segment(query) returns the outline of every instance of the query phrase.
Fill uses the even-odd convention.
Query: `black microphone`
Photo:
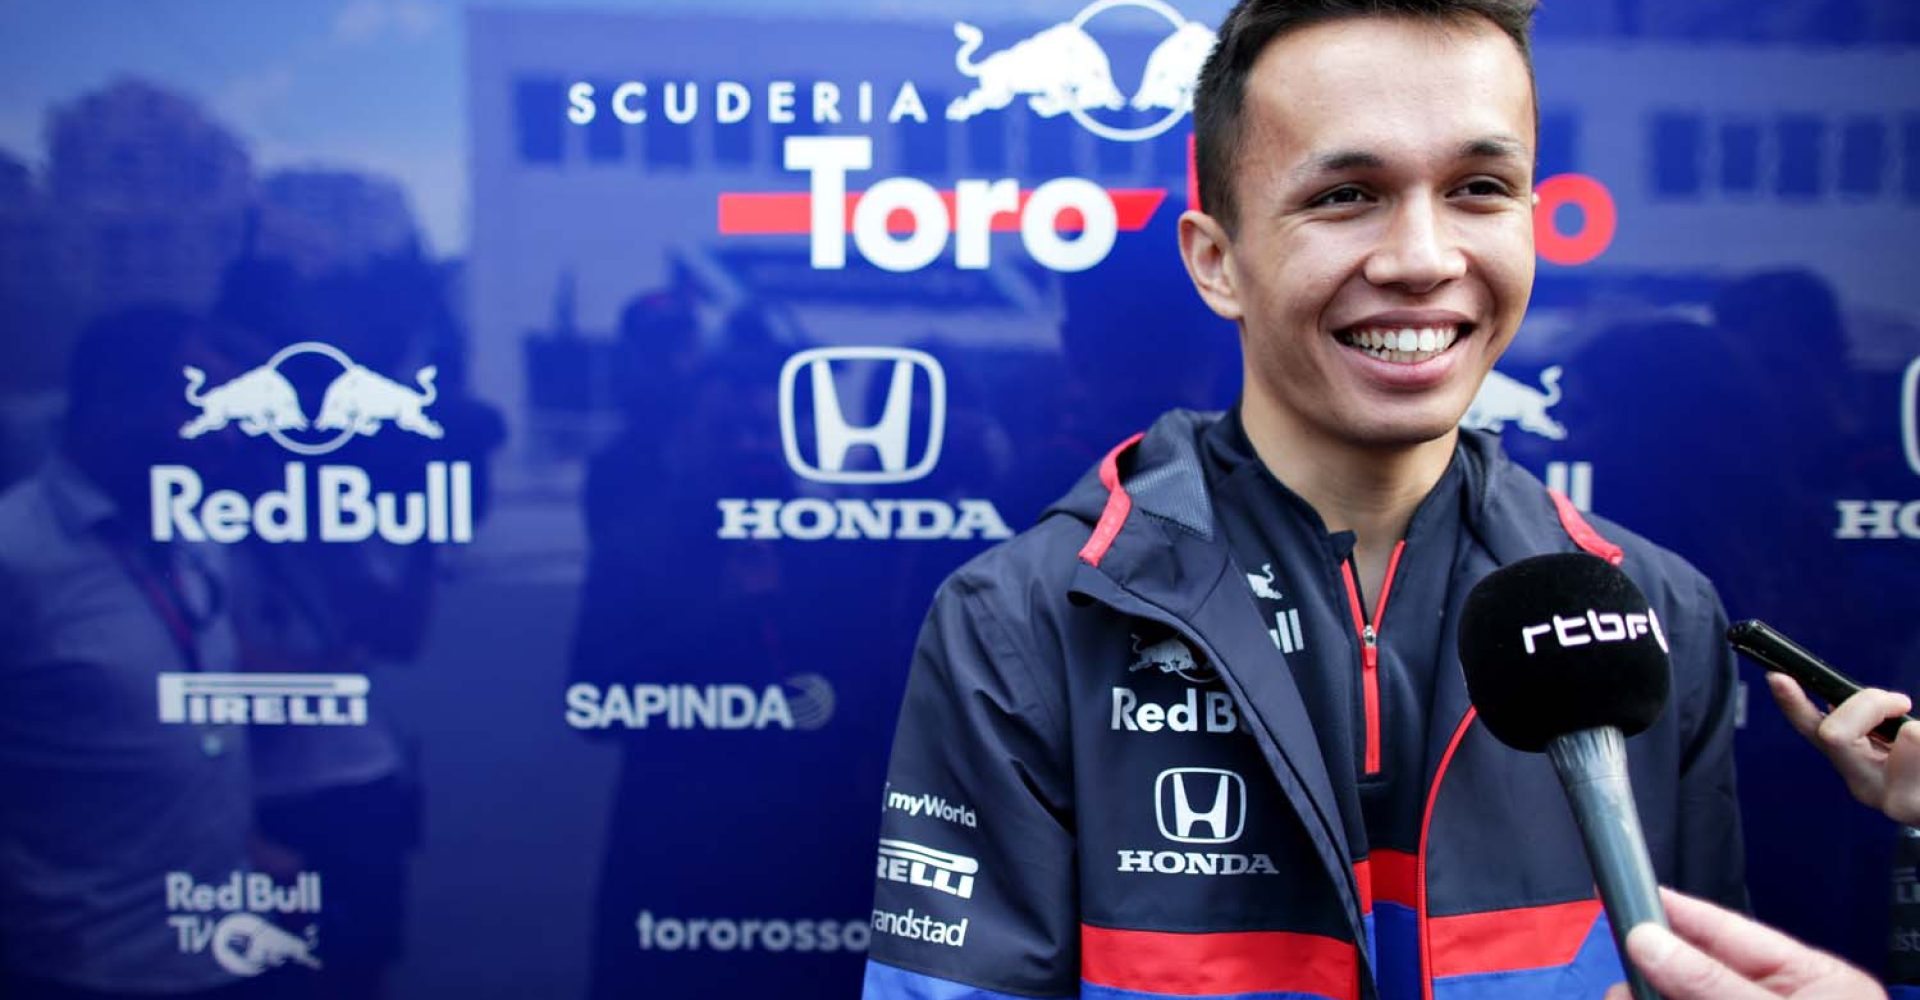
[[[1627,959],[1625,934],[1643,921],[1668,926],[1629,784],[1624,738],[1643,731],[1659,717],[1671,687],[1667,638],[1657,614],[1632,580],[1605,560],[1581,552],[1535,556],[1498,569],[1476,585],[1466,598],[1459,635],[1459,652],[1471,700],[1489,731],[1500,741],[1522,751],[1549,754],[1580,829],[1631,990],[1638,1000],[1658,1000],[1658,995]]]

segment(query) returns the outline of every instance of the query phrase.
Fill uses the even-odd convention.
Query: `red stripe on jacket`
[[[1625,550],[1601,536],[1585,519],[1581,512],[1565,494],[1557,490],[1549,489],[1549,494],[1563,528],[1579,548],[1616,566],[1623,562]]]
[[[1439,978],[1478,973],[1552,967],[1571,963],[1592,931],[1603,909],[1598,899],[1459,915],[1429,918],[1429,931],[1432,936],[1433,976]]]
[[[1357,862],[1354,867],[1360,894],[1362,911],[1371,912],[1375,900],[1392,903],[1411,909],[1417,907],[1417,857],[1412,853],[1375,848],[1368,858]]]
[[[1079,558],[1097,568],[1132,511],[1132,501],[1121,482],[1118,467],[1119,456],[1145,437],[1143,432],[1129,437],[1104,457],[1099,468],[1099,480],[1109,491],[1108,500],[1091,536],[1079,552]]]
[[[1082,978],[1089,983],[1119,989],[1176,996],[1210,996],[1278,992],[1310,993],[1332,998],[1358,998],[1360,960],[1353,944],[1320,935],[1280,931],[1184,933],[1101,928],[1082,924]]]

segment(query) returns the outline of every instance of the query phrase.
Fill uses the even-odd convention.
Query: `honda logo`
[[[1916,357],[1906,370],[1903,382],[1901,417],[1905,454],[1912,470],[1916,475],[1920,475],[1920,357]]]
[[[1208,768],[1173,768],[1161,772],[1156,782],[1156,817],[1162,836],[1174,842],[1196,844],[1225,844],[1239,839],[1244,827],[1246,791],[1243,777],[1231,771]]]
[[[908,482],[928,476],[938,460],[943,442],[946,386],[942,366],[930,355],[918,350],[880,347],[811,348],[788,359],[780,374],[779,399],[783,448],[789,465],[801,477],[818,482],[871,484]],[[923,373],[926,396],[924,432],[916,434],[916,371]],[[884,379],[884,398],[877,407],[850,407],[848,401],[870,399],[875,379]],[[869,448],[878,464],[849,462],[856,448]],[[811,423],[811,453],[802,446],[802,423]],[[802,422],[802,395],[810,397],[809,421]],[[917,460],[912,456],[916,442],[920,446]],[[801,373],[807,375],[803,392]]]

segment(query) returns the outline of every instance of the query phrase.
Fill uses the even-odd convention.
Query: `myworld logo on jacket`
[[[923,816],[940,820],[970,829],[977,828],[978,823],[976,811],[971,807],[949,801],[943,797],[926,793],[914,794],[893,790],[889,784],[885,792],[885,808],[905,813],[916,818]]]

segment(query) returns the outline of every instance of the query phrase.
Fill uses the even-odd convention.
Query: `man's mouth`
[[[1382,361],[1401,364],[1413,364],[1429,360],[1443,353],[1459,339],[1470,334],[1473,328],[1472,324],[1411,327],[1357,326],[1340,331],[1335,335],[1341,343]]]

